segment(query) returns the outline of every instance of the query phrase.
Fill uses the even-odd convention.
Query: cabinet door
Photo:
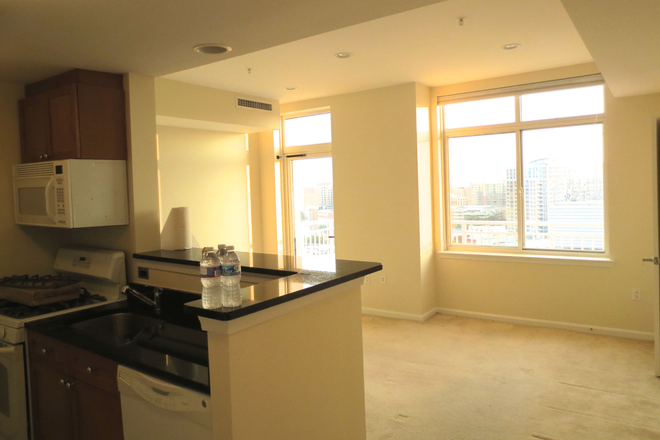
[[[73,412],[74,416],[73,421],[78,440],[123,440],[123,430],[120,399],[119,397],[101,390],[77,379],[71,387],[71,395]]]
[[[50,140],[50,152],[48,160],[60,160],[80,157],[79,123],[78,118],[78,110],[76,90],[76,84],[71,84],[48,92],[46,92],[48,109]]]
[[[48,154],[49,150],[49,130],[47,101],[40,95],[20,100],[19,103],[19,114],[21,133],[21,159],[23,163],[36,162],[44,159],[44,155]]]
[[[36,362],[30,361],[30,369],[33,425],[34,429],[34,440],[70,440],[74,438],[70,392],[66,387],[66,383],[70,382],[69,377],[51,368]]]
[[[127,142],[125,108],[125,95],[123,90],[119,89],[83,84],[78,84],[77,88],[80,136],[80,157],[84,159],[90,158],[101,159],[127,159]]]

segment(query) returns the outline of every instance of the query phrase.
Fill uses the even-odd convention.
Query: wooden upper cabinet
[[[39,97],[25,98],[19,102],[19,115],[21,131],[21,150],[22,162],[34,162],[40,160],[44,160],[44,155],[50,151],[49,143],[49,131],[48,127],[49,123],[47,102]]]
[[[26,98],[19,102],[19,115],[21,130],[21,150],[23,163],[50,160],[58,160],[74,158],[91,159],[127,159],[127,148],[125,107],[125,99],[122,76],[120,75],[77,69],[58,76],[26,86]]]

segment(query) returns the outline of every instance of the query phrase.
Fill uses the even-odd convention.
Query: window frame
[[[609,261],[609,215],[607,199],[608,192],[606,146],[606,119],[607,109],[606,102],[603,114],[567,117],[521,122],[521,96],[527,94],[600,85],[605,85],[601,75],[587,75],[589,76],[523,85],[455,95],[439,96],[437,101],[438,141],[438,155],[440,159],[440,189],[438,193],[441,198],[441,241],[440,252],[446,256],[459,255],[463,258],[490,256],[491,257],[506,256],[522,258],[529,257],[536,259],[552,258],[570,261]],[[603,251],[578,251],[554,249],[524,249],[525,228],[523,162],[521,133],[526,130],[601,124],[603,132],[603,204],[604,223]],[[517,247],[501,246],[482,246],[451,243],[451,190],[449,182],[449,138],[496,134],[515,133],[516,143],[517,210],[518,242]],[[496,98],[506,96],[515,96],[515,123],[510,123],[451,129],[443,129],[444,120],[443,112],[445,104],[450,104]],[[604,88],[604,99],[606,101],[606,92]]]
[[[293,201],[291,192],[293,188],[292,173],[291,165],[293,160],[302,157],[310,158],[321,157],[328,157],[332,158],[332,141],[328,143],[313,144],[309,144],[290,147],[285,147],[285,120],[308,116],[323,114],[330,114],[332,125],[332,113],[330,107],[317,108],[280,114],[280,132],[279,153],[276,158],[280,168],[281,183],[280,186],[282,206],[283,248],[284,255],[295,255],[295,246],[294,242],[295,234],[295,222],[292,217],[293,213]]]
[[[332,141],[328,143],[309,144],[287,147],[285,142],[286,138],[285,127],[285,121],[289,119],[294,119],[307,116],[311,116],[325,114],[329,114],[332,122],[332,114],[329,107],[320,108],[281,114],[280,145],[280,155],[284,156],[303,153],[328,153],[332,151]]]

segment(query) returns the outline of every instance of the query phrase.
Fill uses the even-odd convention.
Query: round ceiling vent
[[[214,55],[226,53],[231,51],[232,49],[231,47],[223,45],[211,43],[206,44],[202,44],[198,45],[193,48],[198,53]]]

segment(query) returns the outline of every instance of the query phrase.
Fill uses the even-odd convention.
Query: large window
[[[439,99],[442,121],[446,248],[451,250],[526,253],[602,253],[606,252],[603,161],[604,86],[600,83],[585,85],[583,79],[581,84],[564,85],[560,89],[555,83],[546,88],[526,89],[488,96],[463,96]]]

